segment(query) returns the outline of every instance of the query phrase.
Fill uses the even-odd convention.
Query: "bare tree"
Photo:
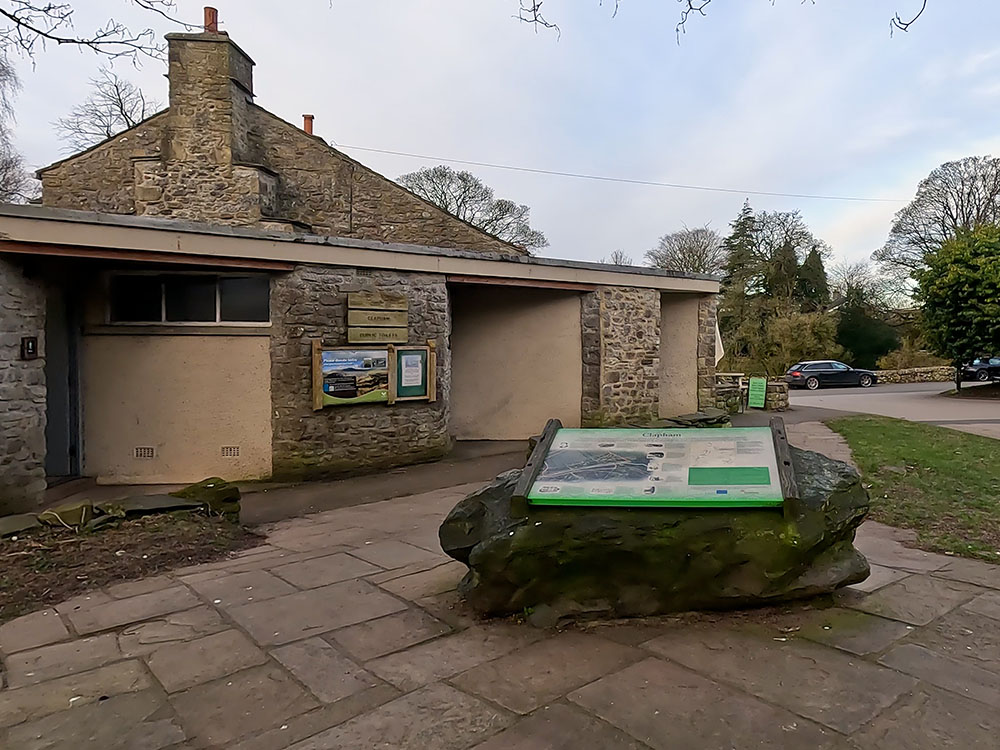
[[[521,0],[516,18],[537,28],[541,27],[559,30],[558,25],[546,19],[542,12],[543,0]],[[680,6],[680,15],[676,28],[678,39],[686,30],[687,22],[691,16],[707,16],[707,10],[714,0],[675,0]],[[896,31],[906,32],[923,15],[930,0],[919,0],[919,6],[915,5],[915,9],[904,15],[897,11],[889,21],[890,35]],[[607,0],[613,7],[612,17],[617,14],[622,0]],[[918,0],[909,0],[916,5]],[[606,0],[598,0],[602,5]],[[808,0],[814,4],[817,0]],[[804,4],[807,0],[800,0]]]
[[[1000,223],[1000,159],[986,156],[966,158],[943,164],[934,170],[919,184],[915,199],[897,213],[887,243],[873,254],[873,258],[884,266],[887,272],[906,277],[924,266],[924,259],[927,253],[936,251],[942,244],[962,230],[972,230],[981,226]]]
[[[601,258],[600,262],[607,264],[621,266],[630,266],[634,265],[633,259],[624,251],[620,249],[615,249],[608,257]]]
[[[547,246],[548,242],[543,233],[530,227],[529,221],[530,207],[509,200],[496,198],[493,190],[469,171],[456,171],[444,164],[403,175],[396,179],[399,184],[419,196],[478,228],[529,252]]]
[[[127,58],[137,64],[144,56],[161,58],[165,49],[158,39],[158,34],[153,28],[133,29],[113,17],[88,33],[78,34],[74,24],[75,6],[78,2],[52,2],[48,0],[0,0],[0,52],[7,54],[15,52],[32,57],[49,44],[77,46],[111,58]],[[176,8],[176,0],[127,0],[132,4],[190,30],[196,27],[177,20],[173,14]]]
[[[64,143],[64,150],[71,152],[83,150],[136,125],[160,109],[160,104],[154,100],[147,99],[143,92],[130,82],[120,77],[109,67],[102,67],[98,77],[91,80],[92,91],[85,101],[73,108],[68,116],[61,118],[55,123],[57,131]]]
[[[831,267],[828,275],[830,288],[835,300],[843,301],[847,299],[860,301],[867,306],[880,311],[886,311],[901,306],[904,301],[896,292],[893,279],[880,272],[873,264],[865,261],[852,262],[844,261]]]
[[[680,230],[664,235],[659,239],[656,247],[646,252],[645,259],[648,265],[669,270],[709,274],[720,274],[725,264],[726,256],[720,235],[708,226],[692,228],[685,227]]]

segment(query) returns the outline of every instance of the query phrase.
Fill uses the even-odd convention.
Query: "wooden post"
[[[397,399],[398,377],[397,368],[398,366],[396,348],[391,343],[387,347],[388,354],[387,359],[387,364],[389,373],[388,382],[388,405],[393,405]]]
[[[522,518],[528,515],[528,495],[543,466],[546,457],[557,433],[562,427],[561,421],[557,419],[549,419],[539,439],[531,453],[523,469],[520,477],[514,489],[511,500],[511,517]]]
[[[782,418],[775,416],[770,419],[770,427],[774,444],[779,476],[784,502],[783,506],[785,517],[790,519],[798,516],[800,495],[785,427]]]
[[[437,360],[436,345],[436,340],[427,340],[427,346],[429,347],[428,362],[428,371],[427,375],[428,381],[427,385],[428,391],[428,402],[436,402],[436,364]]]
[[[312,376],[313,398],[313,411],[321,411],[323,407],[323,385],[322,362],[322,344],[321,339],[312,339],[311,343],[312,351]]]

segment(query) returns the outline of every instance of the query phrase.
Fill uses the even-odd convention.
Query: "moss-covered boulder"
[[[477,612],[493,615],[512,614],[543,607],[557,618],[582,614],[613,617],[644,616],[677,611],[747,607],[822,594],[865,579],[870,572],[866,559],[853,547],[854,531],[868,513],[869,500],[854,468],[819,454],[792,448],[801,499],[785,514],[781,509],[551,508],[531,507],[527,518],[514,518],[509,509],[519,470],[502,474],[489,485],[460,501],[441,525],[439,535],[443,551],[470,567],[459,588]]]
[[[236,485],[218,477],[211,477],[177,491],[170,493],[171,496],[201,503],[212,512],[238,518],[240,511],[241,492]]]

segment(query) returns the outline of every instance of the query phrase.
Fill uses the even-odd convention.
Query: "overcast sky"
[[[530,205],[532,225],[550,238],[544,256],[595,260],[621,248],[638,262],[659,236],[684,224],[725,230],[747,196],[757,209],[800,210],[816,235],[830,243],[839,259],[863,260],[884,241],[894,212],[913,196],[918,181],[942,161],[973,154],[1000,153],[1000,3],[993,0],[935,0],[910,32],[889,37],[888,20],[897,9],[905,17],[921,0],[774,0],[714,0],[706,18],[693,18],[679,46],[673,33],[679,7],[671,0],[624,0],[613,19],[609,0],[545,0],[546,14],[561,27],[561,34],[522,25],[513,18],[518,0],[216,0],[222,28],[255,59],[256,103],[294,123],[307,111],[316,114],[316,133],[389,177],[437,162],[352,150],[359,146],[533,168],[746,190],[901,199],[897,202],[857,202],[752,196],[591,181],[478,167],[470,168],[502,196]],[[24,88],[17,101],[16,143],[34,168],[65,156],[51,123],[84,98],[102,59],[80,50],[51,48],[18,65]],[[120,0],[77,1],[77,30],[91,29],[111,15],[167,33],[175,27]],[[165,65],[147,60],[139,70],[120,62],[116,69],[165,103]],[[178,1],[180,19],[200,23],[202,2]]]

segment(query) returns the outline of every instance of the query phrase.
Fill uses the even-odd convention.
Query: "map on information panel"
[[[528,494],[528,501],[534,505],[701,507],[756,507],[781,506],[783,498],[771,428],[683,429],[669,430],[647,429],[560,429],[556,434],[540,471]]]

